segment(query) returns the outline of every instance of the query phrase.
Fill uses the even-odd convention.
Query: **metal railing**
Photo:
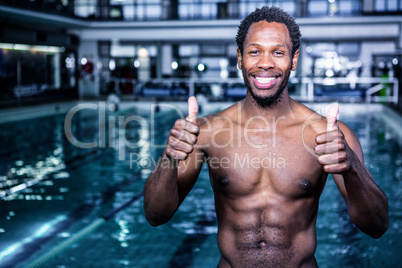
[[[136,21],[169,20],[200,20],[223,19],[239,19],[243,18],[258,7],[265,5],[272,6],[278,6],[296,17],[347,16],[355,16],[362,15],[362,0],[338,0],[331,3],[327,1],[317,0],[311,0],[306,2],[293,0],[241,0],[237,1],[209,0],[177,1],[177,5],[165,0],[143,1],[133,0],[119,1],[97,0],[64,1],[56,0],[45,0],[41,1],[29,0],[0,0],[0,5],[10,6],[19,8],[77,18],[88,20],[103,21]],[[402,11],[399,5],[396,10],[385,7],[378,12],[393,12]],[[386,3],[392,0],[385,0]]]
[[[302,101],[317,101],[329,98],[350,101],[381,102],[385,102],[397,104],[399,93],[399,80],[393,77],[389,78],[371,77],[345,77],[323,78],[294,77],[289,79],[289,88],[298,88],[295,92],[291,91],[291,96],[296,99]],[[164,79],[154,79],[150,81],[138,81],[134,79],[114,78],[115,88],[118,93],[123,84],[128,84],[132,85],[132,93],[135,98],[140,97],[158,97],[162,98],[167,97],[186,97],[198,94],[202,94],[210,99],[221,100],[245,96],[246,92],[246,87],[243,80],[239,78],[226,79],[212,78],[208,79],[204,78],[174,79],[176,78]],[[320,92],[322,88],[327,89]]]
[[[398,79],[393,77],[389,78],[371,77],[345,77],[323,78],[310,78],[305,77],[301,78],[291,78],[290,81],[293,84],[300,84],[301,90],[300,99],[308,101],[313,101],[317,99],[317,95],[316,88],[320,86],[322,87],[335,88],[341,85],[347,86],[351,90],[355,90],[359,86],[360,91],[364,94],[360,96],[367,102],[391,102],[395,104],[398,104],[399,87],[399,83]],[[381,92],[385,95],[381,96],[375,95],[375,94]],[[325,97],[325,93],[321,94]]]
[[[177,1],[177,4],[173,4],[169,1],[163,0],[146,1],[132,0],[121,1],[97,0],[64,1],[58,0],[44,0],[40,1],[32,0],[0,0],[0,6],[8,6],[35,11],[88,20],[105,21],[121,20],[126,21],[175,20],[199,20],[222,19],[238,19],[243,18],[257,7],[265,5],[271,6],[275,5],[283,9],[296,17],[309,17],[338,16],[342,17],[359,16],[367,14],[385,15],[394,14],[401,14],[402,10],[402,5],[400,1],[388,0],[376,1],[375,6],[368,10],[363,10],[363,0],[340,0],[334,1],[312,0],[307,1],[285,0],[237,0],[239,1],[209,0]]]

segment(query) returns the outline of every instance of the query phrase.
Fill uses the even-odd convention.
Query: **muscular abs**
[[[313,256],[316,248],[315,225],[315,214],[310,211],[316,212],[318,206],[314,197],[296,201],[262,191],[239,199],[235,201],[221,197],[225,193],[216,193],[216,206],[219,226],[218,243],[222,256],[221,267],[298,267],[308,263],[315,263]],[[307,219],[303,216],[309,213]]]

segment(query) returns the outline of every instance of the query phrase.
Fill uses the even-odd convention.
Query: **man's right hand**
[[[188,116],[184,119],[178,119],[175,123],[173,128],[171,129],[167,144],[165,151],[166,155],[171,159],[176,160],[183,160],[187,159],[188,155],[192,152],[194,148],[194,144],[197,142],[197,138],[199,134],[199,128],[196,124],[197,115],[198,111],[198,104],[196,98],[192,95],[188,100]]]

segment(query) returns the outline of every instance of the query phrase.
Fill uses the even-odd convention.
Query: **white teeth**
[[[276,79],[273,77],[255,77],[258,82],[264,84],[269,83],[274,80]]]

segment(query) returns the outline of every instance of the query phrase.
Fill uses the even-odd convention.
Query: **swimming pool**
[[[0,123],[0,180],[3,199],[0,203],[0,267],[25,267],[37,260],[87,226],[92,224],[114,209],[118,208],[140,192],[156,161],[161,153],[170,128],[181,113],[172,106],[163,106],[160,112],[154,113],[154,107],[122,109],[116,113],[101,110],[102,102],[91,106],[83,106],[71,116],[71,136],[65,135],[66,113],[60,113]],[[203,169],[196,185],[170,222],[154,229],[147,223],[143,215],[142,198],[135,199],[128,207],[117,213],[83,238],[52,258],[44,267],[215,267],[219,259],[219,253],[216,243],[216,224],[213,195],[209,182],[207,169]],[[320,267],[397,267],[402,243],[402,156],[400,137],[384,120],[385,110],[379,105],[341,104],[340,119],[347,123],[359,137],[365,154],[366,166],[370,169],[378,184],[389,198],[390,220],[389,230],[380,240],[374,240],[361,233],[350,223],[344,202],[333,181],[329,178],[321,199],[317,224],[318,247],[316,257]],[[316,104],[311,107],[318,110],[325,104]],[[23,183],[36,180],[32,187]]]

